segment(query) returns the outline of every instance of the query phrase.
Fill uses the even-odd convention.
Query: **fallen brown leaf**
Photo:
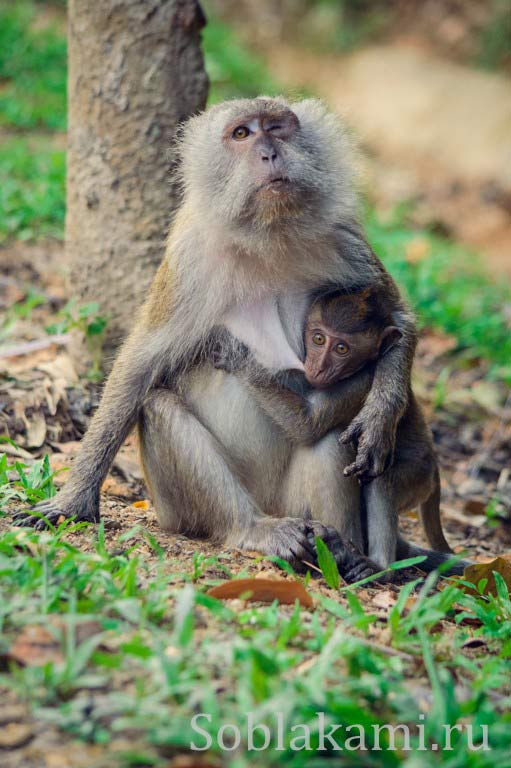
[[[47,629],[39,625],[30,625],[25,627],[15,640],[9,649],[7,656],[9,660],[14,661],[23,666],[41,666],[49,662],[58,663],[62,663],[64,659],[61,649],[61,642]]]
[[[144,499],[145,500],[140,500],[133,502],[132,506],[138,509],[147,510],[147,508],[148,510],[150,505],[148,500]]]
[[[438,331],[429,330],[425,333],[423,345],[428,354],[434,358],[440,357],[454,350],[458,345],[458,341],[455,336],[448,335]]]
[[[49,662],[61,663],[65,660],[61,650],[62,644],[61,640],[62,634],[68,631],[65,621],[59,617],[54,617],[49,621],[56,632],[51,632],[48,628],[40,625],[26,625],[14,641],[6,654],[7,660],[14,661],[23,666],[40,666]],[[103,631],[102,625],[97,620],[86,620],[77,624],[74,629],[76,643],[81,644],[86,640]]]
[[[503,554],[489,562],[483,563],[476,563],[465,568],[464,573],[464,579],[476,585],[483,579],[488,579],[487,583],[484,588],[483,594],[496,594],[496,586],[494,572],[500,573],[509,590],[511,590],[511,553]],[[474,588],[473,592],[477,592]]]
[[[17,749],[27,744],[34,736],[33,728],[28,725],[22,723],[10,722],[10,723],[3,725],[0,731],[0,748],[5,749]]]
[[[397,600],[397,596],[393,591],[389,590],[381,590],[374,595],[372,599],[372,604],[377,607],[387,609],[385,608],[390,608],[395,604]]]
[[[110,476],[104,481],[101,491],[109,495],[119,497],[125,499],[131,499],[135,495],[133,489],[128,484],[119,482]]]
[[[412,609],[416,604],[418,602],[418,598],[414,595],[410,595],[405,602],[404,609],[405,613],[407,613],[412,610]]]
[[[244,579],[234,579],[209,589],[207,594],[222,600],[240,598],[253,602],[272,602],[276,599],[279,603],[288,604],[293,604],[297,599],[303,607],[309,608],[313,607],[313,601],[311,596],[299,582],[290,580],[257,578],[246,578]]]
[[[485,513],[486,506],[485,502],[475,499],[469,499],[465,501],[463,510],[466,514],[473,515],[484,515]]]

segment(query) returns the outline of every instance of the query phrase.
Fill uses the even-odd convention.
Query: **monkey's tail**
[[[452,560],[449,553],[442,552],[438,552],[420,547],[407,541],[401,537],[398,537],[397,548],[397,560],[406,559],[418,556],[426,556],[425,561],[419,564],[419,568],[427,572],[431,572],[440,566]],[[444,575],[463,575],[465,567],[473,564],[469,561],[465,560],[453,560],[451,565],[445,570],[441,570]]]
[[[430,495],[419,507],[419,514],[422,525],[428,541],[434,550],[440,552],[451,553],[452,551],[444,535],[441,522],[440,511],[440,478],[438,468],[435,468],[434,489]]]

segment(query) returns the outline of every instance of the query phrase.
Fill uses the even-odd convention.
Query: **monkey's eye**
[[[335,348],[335,351],[337,354],[342,356],[348,354],[349,350],[349,348],[347,344],[341,342],[341,343],[337,344]]]
[[[312,339],[313,343],[318,346],[322,346],[325,344],[326,340],[324,334],[317,332],[313,334]]]
[[[245,126],[239,126],[234,129],[232,136],[234,140],[242,140],[247,138],[250,134],[250,130]]]

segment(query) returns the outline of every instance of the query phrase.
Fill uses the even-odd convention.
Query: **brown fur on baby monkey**
[[[381,306],[376,292],[368,290],[356,294],[346,295],[335,293],[324,297],[314,303],[307,318],[305,334],[305,352],[304,371],[307,382],[316,389],[325,389],[353,375],[369,363],[376,361],[402,338],[402,332],[390,322]]]
[[[368,555],[382,566],[388,565],[395,553],[396,516],[399,511],[419,505],[421,518],[428,541],[438,551],[451,552],[442,530],[440,515],[440,488],[438,468],[430,433],[414,394],[410,391],[409,404],[397,428],[396,447],[392,466],[378,478],[374,479],[364,490],[368,530]],[[391,324],[377,291],[369,289],[355,294],[332,293],[316,300],[307,317],[305,333],[305,376],[308,383],[316,389],[325,390],[352,376],[373,363],[401,340],[402,332]]]

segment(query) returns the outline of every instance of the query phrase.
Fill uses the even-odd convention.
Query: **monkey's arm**
[[[392,462],[397,426],[407,407],[411,378],[411,371],[417,340],[417,333],[413,315],[401,297],[397,286],[380,261],[366,242],[360,230],[339,229],[339,246],[352,262],[354,270],[357,264],[369,264],[373,273],[365,277],[366,284],[376,287],[383,297],[393,324],[401,331],[402,339],[377,360],[371,389],[361,409],[341,436],[342,442],[355,444],[357,451],[356,460],[346,470],[346,474],[355,475],[362,479],[368,479],[382,474],[387,466]]]
[[[407,407],[412,365],[416,342],[416,330],[411,316],[404,307],[397,307],[392,316],[392,321],[401,331],[403,335],[400,341],[376,362],[372,386],[362,408],[341,436],[341,441],[345,443],[353,442],[358,450],[355,462],[346,468],[346,474],[368,479],[382,474],[387,466],[392,463],[395,444],[397,426]]]
[[[360,410],[371,385],[372,371],[368,368],[325,391],[316,390],[309,388],[300,392],[300,387],[293,387],[292,381],[280,375],[274,377],[259,366],[256,371],[252,368],[243,373],[245,384],[260,407],[285,433],[295,443],[315,443],[334,428],[345,427]]]
[[[39,529],[45,527],[46,523],[40,516],[44,515],[51,524],[57,524],[61,517],[74,517],[78,521],[98,522],[100,517],[99,508],[100,487],[118,450],[134,425],[141,405],[154,380],[158,361],[147,352],[147,340],[137,334],[128,339],[120,353],[109,377],[99,406],[83,439],[80,451],[72,466],[69,479],[64,487],[56,497],[39,503],[31,510],[17,514],[13,520],[19,525],[32,525]]]
[[[39,503],[31,510],[17,514],[14,519],[17,524],[34,526],[41,529],[46,524],[41,515],[45,516],[50,523],[55,524],[62,517],[73,517],[77,520],[95,522],[99,520],[99,501],[101,485],[119,448],[135,424],[147,393],[163,373],[163,359],[168,370],[173,366],[165,352],[174,339],[168,339],[165,323],[155,314],[168,297],[168,269],[165,261],[157,274],[148,300],[142,309],[140,317],[134,329],[123,345],[107,380],[100,404],[82,441],[80,451],[72,466],[68,481],[56,497]],[[167,313],[171,315],[170,301],[166,300]]]

